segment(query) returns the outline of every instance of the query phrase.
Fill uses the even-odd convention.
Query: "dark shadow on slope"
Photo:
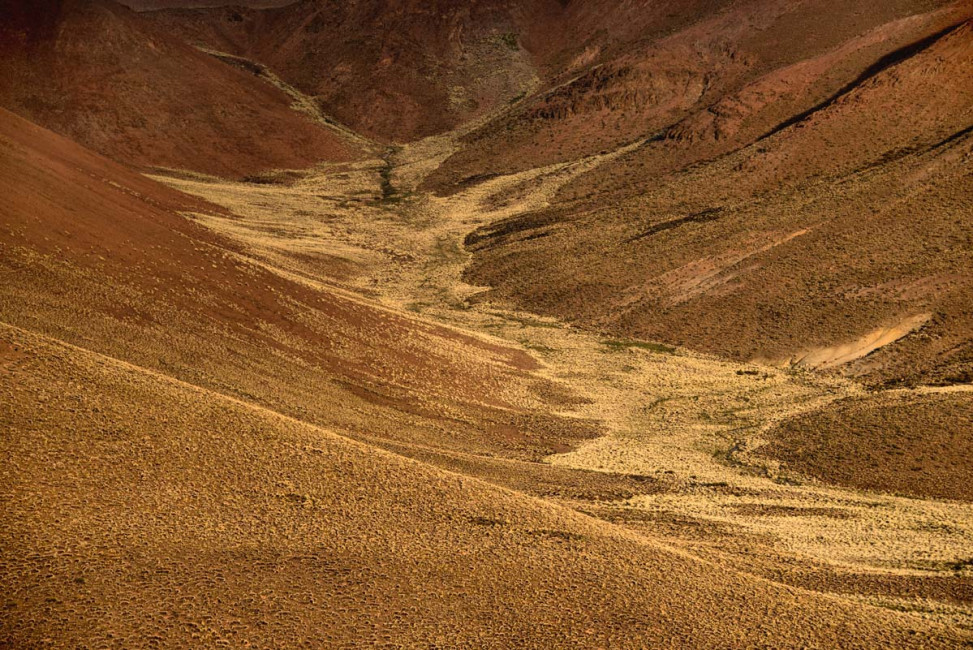
[[[818,104],[784,121],[759,138],[755,142],[764,140],[787,128],[805,120],[815,113],[828,107],[857,87],[891,67],[900,63],[916,55],[965,23],[966,20],[948,27],[922,39],[885,55],[867,68],[856,78],[841,88],[835,93]]]

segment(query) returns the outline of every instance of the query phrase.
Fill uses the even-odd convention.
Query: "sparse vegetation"
[[[517,51],[520,49],[519,42],[519,38],[517,34],[511,32],[507,32],[500,35],[500,41],[505,45],[512,51]]]
[[[524,339],[521,343],[524,347],[530,350],[542,353],[547,354],[553,353],[557,351],[556,349],[546,345],[532,342]]]
[[[518,323],[523,327],[554,329],[558,329],[562,327],[561,323],[554,321],[548,321],[512,313],[507,312],[500,315],[505,320]]]

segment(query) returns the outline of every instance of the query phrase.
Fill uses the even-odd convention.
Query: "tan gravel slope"
[[[0,411],[5,523],[0,534],[0,574],[5,606],[0,642],[13,647],[117,644],[124,647],[231,645],[454,647],[956,647],[962,637],[916,618],[778,586],[681,556],[604,522],[345,440],[331,432],[122,363],[4,325],[0,331]]]

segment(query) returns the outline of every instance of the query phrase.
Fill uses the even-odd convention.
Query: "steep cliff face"
[[[3,9],[2,56],[0,63],[0,105],[114,158],[139,167],[185,168],[224,176],[240,176],[266,169],[307,166],[321,160],[347,160],[356,156],[356,147],[291,108],[293,98],[249,71],[238,69],[217,60],[144,21],[141,16],[111,2],[67,1],[50,3],[44,10]]]

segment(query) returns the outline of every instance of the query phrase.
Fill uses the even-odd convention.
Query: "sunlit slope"
[[[961,639],[915,618],[774,586],[668,552],[602,522],[347,441],[327,431],[88,352],[4,326],[0,338],[2,389],[5,525],[0,536],[6,612],[0,634],[5,642],[19,647],[53,639],[60,645],[94,645],[109,640],[126,646],[216,644],[434,644],[455,647],[504,647],[692,645],[696,647],[840,645],[844,647],[949,647]]]
[[[494,285],[493,299],[506,299],[598,327],[746,359],[845,369],[876,382],[944,383],[969,381],[971,324],[970,153],[973,118],[973,38],[970,23],[964,21],[786,128],[740,151],[676,173],[639,178],[639,169],[662,155],[652,143],[576,181],[551,208],[484,228],[466,240],[476,255],[467,277],[471,283]],[[616,188],[600,192],[597,182],[610,176]]]
[[[465,135],[462,146],[426,183],[439,192],[453,192],[484,174],[508,173],[614,149],[633,143],[648,141],[646,152],[621,172],[597,174],[588,187],[602,192],[614,186],[640,186],[653,176],[729,153],[754,141],[812,108],[901,55],[901,51],[972,15],[968,3],[891,0],[870,3],[868,12],[850,3],[822,0],[798,3],[777,0],[709,1],[685,2],[580,3],[568,3],[550,38],[538,41],[537,58],[547,62],[540,87],[509,106],[507,114]]]
[[[505,431],[502,453],[536,459],[595,432],[587,425],[548,415],[544,408],[548,383],[530,373],[539,364],[522,351],[394,312],[328,286],[283,276],[248,257],[233,244],[180,215],[221,210],[149,180],[5,112],[0,127],[5,154],[0,161],[0,187],[5,195],[2,264],[5,280],[0,287],[0,320],[46,334],[217,390],[258,402],[318,423],[435,445],[447,426],[450,438],[474,449],[496,450],[495,431]]]

